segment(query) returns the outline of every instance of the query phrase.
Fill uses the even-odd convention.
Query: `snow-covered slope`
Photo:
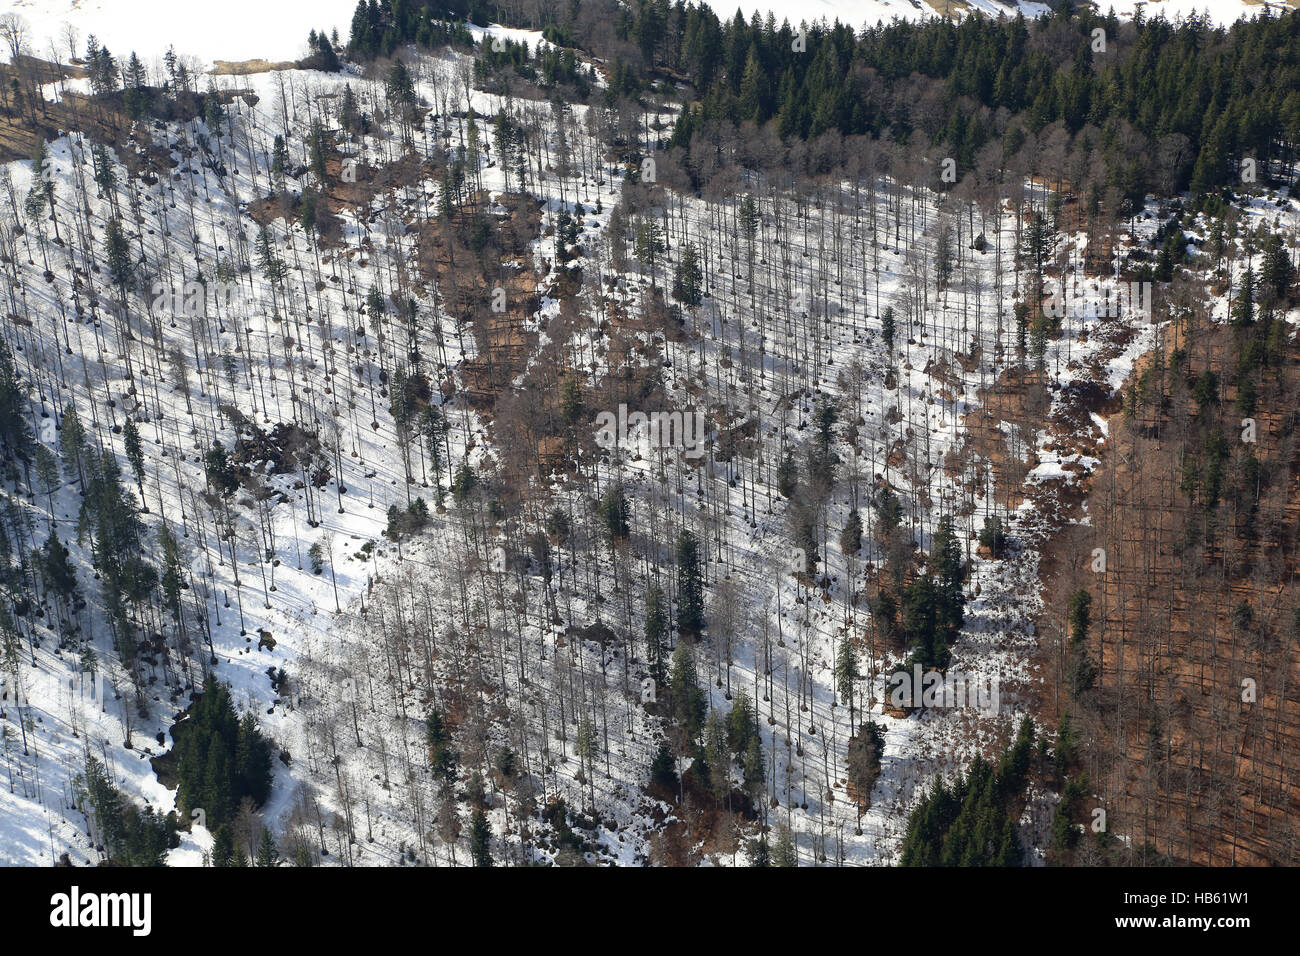
[[[0,204],[0,233],[9,237],[20,373],[43,386],[31,409],[40,442],[61,447],[57,418],[70,404],[120,458],[125,446],[110,427],[129,414],[145,438],[140,489],[151,541],[164,520],[178,526],[190,583],[186,605],[209,621],[215,672],[286,753],[263,817],[280,838],[309,822],[300,807],[332,820],[331,854],[371,862],[455,860],[455,842],[430,833],[439,798],[424,765],[424,708],[454,690],[465,711],[466,768],[487,766],[489,746],[534,755],[543,797],[597,808],[592,840],[607,861],[643,861],[669,809],[641,791],[663,718],[643,707],[637,646],[644,592],[620,549],[602,547],[592,491],[623,483],[632,502],[632,556],[669,567],[659,546],[676,527],[705,527],[711,616],[738,618],[725,652],[701,647],[698,666],[712,706],[726,712],[736,691],[753,687],[778,820],[795,831],[803,861],[890,862],[908,809],[936,775],[955,771],[977,750],[992,751],[1024,710],[1042,520],[1030,505],[1006,515],[987,469],[963,449],[963,420],[1016,359],[1010,311],[1025,275],[1015,264],[1018,218],[1010,204],[979,210],[882,176],[864,191],[834,184],[797,194],[776,183],[746,182],[720,200],[672,195],[640,215],[662,223],[668,266],[692,244],[709,262],[708,288],[681,341],[638,330],[656,273],[614,261],[611,213],[620,196],[591,112],[551,110],[467,89],[460,55],[421,60],[416,90],[430,107],[404,156],[395,127],[334,143],[362,185],[338,213],[340,236],[322,245],[264,203],[274,133],[285,124],[292,168],[306,167],[309,118],[295,104],[339,101],[346,82],[376,116],[383,85],[353,76],[270,72],[224,82],[231,108],[224,133],[197,121],[148,133],[173,166],[152,179],[127,175],[123,153],[106,154],[118,191],[85,189],[97,171],[89,140],[76,132],[50,144],[48,169],[59,217],[49,222]],[[615,368],[609,342],[622,334],[662,362],[667,396],[725,413],[741,449],[697,466],[629,450],[533,481],[529,494],[574,516],[576,544],[554,548],[555,580],[499,553],[520,557],[516,529],[479,526],[471,507],[456,502],[399,545],[383,536],[388,507],[434,496],[424,469],[408,483],[386,385],[395,342],[407,341],[400,312],[363,316],[368,289],[419,304],[421,349],[448,383],[462,387],[479,349],[450,288],[409,270],[417,262],[443,186],[419,150],[469,142],[470,106],[479,118],[508,108],[535,125],[549,160],[525,181],[542,221],[523,261],[541,301],[518,330],[538,338],[517,386],[555,340],[592,396]],[[865,644],[870,617],[859,595],[864,568],[833,542],[853,503],[842,487],[829,506],[824,586],[791,575],[790,503],[775,493],[764,457],[743,448],[747,425],[765,449],[806,448],[818,397],[842,406],[836,451],[854,485],[901,488],[918,542],[927,548],[937,514],[958,510],[957,530],[970,550],[986,517],[1005,517],[1017,545],[1004,561],[972,557],[971,600],[954,659],[963,672],[1003,681],[1002,713],[986,722],[966,709],[897,718],[878,706],[896,655],[860,650],[864,707],[886,727],[885,762],[871,809],[858,820],[843,773],[853,712],[837,699],[833,666],[845,638]],[[0,795],[0,862],[95,861],[69,794],[87,752],[99,755],[122,790],[165,811],[175,800],[149,767],[194,679],[200,656],[148,665],[149,682],[137,698],[107,641],[88,549],[77,533],[81,493],[70,480],[20,505],[38,543],[56,529],[69,546],[92,606],[65,643],[46,616],[32,625],[3,738],[7,787]],[[89,249],[101,249],[120,202],[143,262],[237,267],[241,318],[171,308],[117,310],[113,292],[81,266]],[[258,473],[267,497],[239,495],[228,510],[204,497],[204,449],[283,424],[305,426],[333,452],[333,477],[315,490],[292,473]],[[1079,377],[1117,386],[1155,334],[1143,324],[1073,315],[1042,357],[1053,392]],[[259,37],[292,44],[306,14],[292,3],[275,8],[276,30],[195,34],[193,52],[157,24],[150,38],[208,58],[293,56]],[[494,428],[447,390],[448,459],[490,474],[511,457]],[[1065,483],[1092,463],[1001,421],[1033,484]],[[548,860],[555,853],[518,835],[519,803],[493,792],[490,823],[510,858]],[[565,291],[555,233],[562,214],[578,218],[585,287]],[[502,216],[520,173],[478,152],[468,166]],[[262,221],[294,274],[285,291],[254,267],[250,243]],[[604,748],[585,778],[574,744],[580,716],[598,716]],[[960,251],[957,280],[937,287],[927,265],[948,229]],[[758,196],[759,254],[736,237],[738,192]],[[84,635],[100,654],[101,690],[70,650]],[[885,348],[880,308],[894,303],[900,315],[900,344]],[[197,863],[209,837],[196,831],[170,862]],[[617,628],[624,644],[573,636],[594,622]],[[1083,236],[1068,235],[1062,268],[1080,269]],[[34,182],[26,162],[5,169],[20,197]],[[76,8],[77,23],[114,47],[111,16],[93,31]],[[303,170],[287,177],[291,193],[314,182]],[[323,548],[325,573],[311,568],[311,544]],[[868,534],[867,559],[878,562],[882,549]],[[105,295],[85,310],[85,285]],[[179,649],[177,628],[157,625]],[[484,122],[473,139],[494,142]],[[289,692],[270,677],[287,670]]]
[[[182,522],[192,605],[210,618],[217,675],[294,761],[280,767],[264,819],[282,840],[306,823],[303,806],[349,824],[354,840],[331,841],[331,855],[392,864],[418,846],[420,862],[447,862],[455,850],[428,835],[438,796],[422,765],[424,707],[448,694],[474,707],[461,670],[472,661],[509,720],[487,711],[466,739],[543,756],[535,772],[548,797],[599,808],[591,839],[606,862],[644,861],[668,810],[641,790],[663,719],[640,706],[644,661],[569,633],[596,620],[632,636],[640,631],[640,587],[606,549],[554,550],[555,584],[506,564],[475,570],[472,511],[456,503],[399,547],[382,536],[387,508],[409,500],[397,436],[363,321],[346,319],[367,291],[401,281],[420,301],[425,353],[462,378],[476,350],[437,288],[401,274],[420,252],[418,225],[440,190],[430,168],[419,167],[340,215],[342,242],[321,247],[279,218],[271,222],[278,250],[296,269],[288,306],[301,353],[283,349],[284,302],[251,263],[240,281],[250,306],[246,325],[163,312],[132,335],[131,353],[182,356],[141,376],[135,392],[118,349],[95,345],[115,324],[107,313],[62,318],[75,295],[69,250],[32,223],[13,259],[28,293],[20,363],[25,375],[60,378],[36,427],[44,443],[59,444],[52,418],[71,402],[86,422],[105,417],[106,394],[141,423],[147,527]],[[963,254],[962,283],[917,300],[938,235],[971,213],[885,180],[868,196],[831,188],[796,215],[796,196],[756,184],[766,252],[754,263],[728,226],[735,202],[676,196],[662,220],[671,261],[689,241],[713,261],[708,294],[666,370],[665,387],[674,400],[753,420],[765,448],[805,446],[816,395],[841,403],[857,437],[836,438],[839,458],[865,487],[874,474],[906,494],[910,524],[925,547],[937,513],[969,500],[956,528],[968,546],[1001,497],[975,460],[961,454],[962,420],[1013,359],[1012,303],[1016,217],[1008,208],[983,218],[986,251]],[[885,678],[899,660],[863,650],[864,706],[886,727],[886,763],[861,827],[842,780],[851,715],[836,694],[833,667],[842,641],[867,634],[867,612],[853,609],[862,567],[829,544],[825,590],[791,576],[789,511],[757,454],[694,465],[628,452],[589,464],[601,489],[620,481],[632,502],[633,550],[658,560],[659,526],[712,528],[710,550],[725,543],[725,564],[710,558],[710,615],[723,616],[728,597],[740,608],[725,662],[701,647],[698,665],[713,707],[726,712],[732,690],[754,689],[780,822],[793,829],[804,861],[885,862],[895,858],[906,813],[936,774],[955,772],[975,751],[992,752],[1023,710],[1036,590],[1038,517],[1031,508],[1007,517],[1021,545],[1003,562],[974,558],[966,625],[953,653],[962,672],[1001,680],[1002,713],[984,721],[965,708],[901,718],[881,712]],[[26,862],[95,860],[69,796],[87,747],[102,757],[119,787],[165,811],[175,799],[149,772],[195,670],[163,667],[140,709],[91,609],[85,615],[109,683],[106,700],[43,623],[19,690],[29,740],[7,739],[15,786],[0,798],[4,855]],[[195,256],[207,274],[257,233],[249,212],[268,186],[251,157],[267,155],[279,105],[338,95],[348,77],[294,72],[241,77],[259,103],[236,100],[230,135],[201,144],[202,122],[155,132],[178,168],[152,185],[117,174],[141,212],[137,235],[150,263]],[[243,575],[213,545],[214,510],[191,490],[204,488],[202,449],[239,437],[223,406],[239,409],[253,425],[299,422],[333,445],[346,490],[329,483],[314,494],[292,475],[265,474],[267,510],[238,495],[229,538]],[[602,310],[638,321],[653,275],[608,260],[610,213],[620,194],[605,165],[579,165],[526,184],[541,204],[541,233],[529,252],[539,291],[557,285],[556,217],[582,202],[582,267],[607,275]],[[544,294],[520,331],[539,335],[529,366],[543,364],[548,341],[567,335],[592,394],[613,368],[588,292]],[[1109,345],[1120,326],[1080,316],[1046,350],[1055,385],[1082,374],[1121,379],[1134,355]],[[51,498],[24,503],[32,526],[69,542],[91,601],[99,602],[86,547],[75,542],[80,493],[67,481]],[[511,460],[490,423],[451,403],[449,458],[488,473]],[[94,167],[88,141],[73,135],[50,145],[50,168],[65,230]],[[574,516],[589,541],[590,486],[560,473],[531,492]],[[585,782],[573,751],[575,705],[608,729],[608,749]],[[550,859],[555,851],[522,844],[510,827],[519,806],[501,797],[490,818],[510,858]],[[458,94],[456,57],[425,61],[419,91],[430,104]],[[395,162],[391,133],[339,145],[371,171]],[[1017,444],[1040,480],[1065,475],[1042,435]],[[464,138],[467,112],[451,102],[427,131],[451,145]],[[564,127],[572,157],[598,157],[580,107]],[[897,302],[906,334],[893,355],[883,346],[878,309]],[[82,219],[97,247],[113,206],[90,191]],[[481,162],[475,172],[499,201],[510,185],[500,164]],[[170,859],[198,863],[209,838],[199,829]],[[537,113],[543,136],[555,155],[563,114]],[[839,493],[827,514],[831,529],[844,525],[850,500]],[[380,86],[352,77],[363,104],[381,101]],[[475,91],[477,115],[494,115],[504,101]],[[8,166],[19,195],[32,183],[27,163]],[[297,160],[308,130],[299,116],[288,137]],[[310,544],[324,544],[328,572],[312,573]],[[268,667],[289,672],[289,700],[268,679]],[[352,355],[320,391],[330,354]],[[213,170],[212,149],[225,149],[228,175]],[[491,548],[516,548],[509,536],[492,532]],[[655,354],[670,343],[633,332]],[[815,297],[791,311],[790,289]],[[570,331],[560,298],[583,320]],[[385,347],[403,334],[391,315]]]
[[[16,12],[28,22],[34,51],[39,55],[47,52],[51,41],[57,44],[61,58],[67,58],[66,26],[72,24],[79,32],[78,55],[84,54],[85,39],[92,34],[115,54],[124,57],[133,50],[148,62],[173,46],[178,53],[208,61],[219,59],[236,61],[259,58],[277,62],[304,56],[308,30],[337,28],[345,40],[356,0],[233,0],[206,7],[168,0],[0,0],[0,13]]]

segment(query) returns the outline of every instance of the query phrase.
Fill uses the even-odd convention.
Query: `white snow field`
[[[218,6],[205,8],[176,0],[0,0],[0,13],[15,12],[27,20],[36,55],[43,55],[52,41],[57,45],[63,62],[67,58],[66,26],[73,25],[80,34],[76,55],[83,56],[86,37],[93,35],[121,60],[134,51],[148,64],[173,46],[179,55],[197,58],[202,61],[264,59],[271,62],[296,59],[306,54],[307,33],[312,29],[337,30],[345,43],[356,0],[227,0]]]

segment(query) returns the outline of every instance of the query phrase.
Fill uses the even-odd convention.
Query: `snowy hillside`
[[[220,15],[197,17],[190,6],[168,0],[2,0],[0,13],[17,12],[29,22],[35,51],[43,55],[52,41],[66,58],[66,29],[70,24],[79,32],[78,55],[82,55],[85,38],[91,35],[123,57],[133,50],[149,62],[161,56],[171,45],[181,54],[210,62],[217,59],[236,61],[261,58],[272,62],[300,58],[305,50],[304,22],[316,29],[338,29],[345,38],[355,5],[354,0],[309,0],[266,3],[255,0],[232,0],[221,5]]]
[[[0,864],[93,864],[139,850],[109,824],[121,807],[154,810],[167,865],[200,866],[271,847],[294,865],[748,865],[894,865],[906,860],[912,812],[972,767],[996,766],[1026,731],[1038,734],[1033,773],[997,834],[1009,861],[1041,866],[1062,842],[1052,831],[1071,768],[1058,633],[1043,633],[1049,577],[1064,562],[1053,540],[1096,521],[1091,489],[1118,417],[1180,323],[1239,320],[1243,293],[1275,282],[1276,350],[1288,348],[1297,313],[1286,299],[1300,208],[1284,188],[1208,202],[1126,194],[1095,172],[1117,142],[1177,173],[1196,153],[1181,132],[1142,142],[1132,128],[1085,131],[1075,152],[1060,122],[1023,129],[996,115],[959,182],[937,129],[848,137],[829,127],[783,144],[772,123],[708,126],[672,82],[639,82],[534,30],[448,26],[446,35],[331,72],[276,67],[307,52],[305,26],[346,29],[353,3],[230,4],[214,25],[171,3],[11,3],[56,44],[68,19],[124,60],[135,49],[152,64],[133,76],[98,51],[83,78],[34,70],[4,109],[0,187],[0,448],[0,575],[11,609],[0,615]],[[778,17],[928,16],[912,2],[815,2],[776,8]],[[245,75],[190,75],[156,64],[167,46],[201,61],[267,59]],[[893,682],[921,673],[950,676],[957,699],[899,702]],[[256,798],[244,766],[253,741],[269,753],[269,788]],[[241,764],[198,734],[223,685],[232,711],[210,719]],[[1197,416],[1218,399],[1218,380],[1200,379]],[[1062,306],[1050,282],[1088,289]]]
[[[177,522],[187,553],[194,611],[207,617],[220,677],[295,761],[280,771],[266,820],[286,832],[310,804],[350,818],[366,803],[376,845],[355,852],[392,862],[400,847],[424,846],[421,818],[437,800],[418,779],[377,787],[420,747],[417,716],[431,688],[399,678],[411,649],[389,644],[395,615],[446,621],[426,635],[443,649],[424,665],[427,680],[456,659],[457,575],[472,563],[460,504],[400,548],[382,539],[386,510],[409,500],[381,372],[401,320],[383,318],[376,351],[355,313],[369,289],[418,280],[401,269],[419,255],[404,221],[438,200],[438,183],[414,179],[380,191],[342,214],[342,244],[327,248],[272,220],[278,252],[308,284],[285,299],[253,269],[240,279],[249,327],[216,315],[177,313],[170,302],[117,347],[91,347],[122,320],[66,310],[79,295],[65,280],[67,252],[41,235],[22,239],[23,309],[34,320],[22,337],[22,361],[54,387],[41,412],[52,423],[70,402],[84,421],[135,415],[145,438],[145,523]],[[993,321],[1013,293],[1014,214],[983,222],[989,251],[965,258],[961,290],[945,291],[913,317],[895,385],[882,373],[895,362],[881,347],[875,302],[907,302],[938,229],[958,210],[905,218],[906,247],[872,246],[872,234],[901,213],[933,202],[885,182],[873,208],[853,210],[839,189],[818,197],[819,218],[791,217],[790,197],[778,192],[762,204],[764,225],[787,224],[753,278],[744,279],[743,249],[718,228],[734,206],[679,200],[664,222],[670,252],[690,241],[721,266],[695,323],[705,351],[679,353],[667,388],[710,405],[733,393],[774,425],[763,441],[799,441],[817,393],[851,405],[863,431],[857,447],[840,453],[854,468],[938,504],[963,500],[982,481],[981,504],[959,526],[969,542],[999,496],[984,477],[924,464],[954,459],[962,421],[1012,353],[1012,327]],[[702,474],[716,490],[700,500],[729,558],[707,574],[747,619],[717,680],[752,691],[772,725],[763,749],[777,756],[774,775],[809,807],[790,820],[797,839],[825,854],[833,836],[847,861],[889,859],[901,816],[929,775],[1006,732],[1004,723],[971,724],[965,712],[936,712],[920,722],[875,713],[886,728],[887,767],[860,837],[849,804],[822,800],[822,772],[843,762],[848,709],[835,706],[832,671],[840,640],[862,627],[788,573],[789,534],[761,471],[727,481],[736,465],[710,460]],[[539,578],[515,577],[504,563],[479,582],[523,587],[530,614],[481,591],[485,612],[510,615],[515,638],[501,645],[496,693],[526,709],[520,730],[496,727],[490,737],[532,736],[545,749],[547,711],[573,693],[588,699],[615,744],[591,784],[605,822],[597,842],[616,858],[646,855],[652,809],[628,787],[648,758],[657,720],[619,702],[642,683],[618,656],[536,616],[552,601]],[[23,780],[6,816],[36,824],[5,839],[11,855],[33,863],[79,843],[68,795],[86,733],[125,788],[169,810],[173,796],[159,789],[147,762],[176,708],[185,673],[166,666],[133,735],[146,744],[125,752],[123,674],[113,677],[122,699],[97,707],[75,665],[49,636],[24,687],[39,764],[20,760]],[[175,176],[152,186],[117,173],[143,218],[134,233],[150,260],[197,258],[209,275],[226,256],[252,256],[251,202],[260,191],[250,150],[267,151],[266,110],[299,95],[338,96],[344,78],[271,72],[243,79],[267,106],[234,105],[229,144],[193,125],[159,137],[178,165]],[[966,628],[955,659],[966,672],[999,678],[1008,721],[1024,680],[1034,564],[1032,520],[1018,557],[998,563],[976,558]],[[202,501],[204,448],[289,422],[307,423],[343,474],[313,493],[299,472],[266,473],[266,493],[240,499],[231,516],[241,576],[212,536],[227,519]],[[633,522],[688,519],[695,511],[680,482],[699,483],[685,458],[663,479],[653,460],[597,461],[597,488],[619,480],[634,499]],[[544,201],[542,232],[581,202],[583,247],[601,249],[617,194],[598,169],[576,167],[567,179],[549,172],[529,188]],[[1120,381],[1147,343],[1142,335],[1116,350],[1084,320],[1050,345],[1046,366]],[[813,304],[768,328],[770,353],[789,356],[760,374],[752,366],[755,330],[728,331],[729,313],[778,311],[784,288],[817,294]],[[89,144],[76,136],[50,145],[50,171],[57,195],[71,198],[93,173]],[[502,453],[477,415],[450,411],[449,460],[485,464]],[[439,298],[426,303],[422,349],[462,368],[469,359]],[[48,509],[30,501],[32,526],[57,527],[76,553],[77,490],[65,483]],[[561,741],[543,778],[546,788],[582,804],[579,764]],[[604,307],[638,312],[651,276],[625,273]],[[539,238],[528,255],[542,289],[559,281],[553,238]],[[368,137],[345,152],[375,173],[396,159],[386,142]],[[418,91],[431,103],[449,93],[455,63],[432,61]],[[625,614],[566,593],[564,620],[582,623]],[[524,326],[550,338],[563,305],[546,297]],[[854,230],[842,266],[819,254],[833,228]],[[779,615],[785,649],[765,644],[753,616],[760,610]],[[97,235],[112,213],[110,196],[92,197],[83,228]],[[611,597],[621,606],[617,552],[581,570],[615,582]],[[827,601],[846,596],[854,566],[837,554]],[[600,348],[580,337],[575,344],[598,380],[610,371]],[[494,196],[506,187],[502,167],[486,163],[476,173]],[[893,456],[915,430],[924,435],[922,463]],[[552,500],[584,510],[572,481],[556,479]],[[419,134],[459,143],[466,129],[459,119]],[[588,155],[578,111],[565,125],[575,156]],[[206,154],[220,147],[236,172],[218,178]],[[809,377],[808,334],[816,326],[821,377]],[[378,363],[342,368],[329,355],[342,349]],[[289,672],[293,703],[267,677],[268,667]],[[313,574],[307,550],[323,541],[327,573]],[[349,715],[357,674],[366,688],[367,708]],[[474,110],[490,117],[502,101],[475,93]],[[32,179],[25,163],[8,170],[20,193]],[[202,839],[173,852],[173,862],[196,858]],[[551,116],[542,120],[552,149],[560,133]],[[134,352],[139,363],[134,386],[124,361]],[[804,757],[794,764],[785,740],[798,741]],[[280,347],[281,330],[295,330],[292,351]],[[958,360],[974,343],[985,360]],[[775,655],[771,672],[753,666],[764,655]],[[522,685],[512,675],[527,662],[532,673]],[[930,522],[923,509],[913,516],[923,534]],[[722,688],[712,687],[713,705],[726,707]],[[362,97],[383,95],[361,82]],[[1070,477],[1054,465],[1043,476]],[[596,267],[587,253],[572,263]]]

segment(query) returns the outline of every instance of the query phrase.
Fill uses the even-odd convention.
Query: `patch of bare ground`
[[[964,417],[964,441],[957,454],[944,465],[952,473],[960,473],[973,463],[982,475],[992,475],[994,492],[1001,496],[998,504],[1011,512],[1018,508],[1029,490],[1023,482],[1033,466],[1033,437],[1051,405],[1043,374],[1021,369],[1007,369],[992,386],[979,392],[979,406]],[[982,483],[980,487],[972,489],[980,497],[986,493],[987,483]]]
[[[77,67],[61,66],[31,57],[21,57],[18,65],[0,63],[0,87],[5,91],[3,107],[0,111],[0,162],[30,159],[38,144],[56,139],[69,130],[78,130],[93,142],[111,147],[130,173],[152,183],[158,170],[171,168],[174,164],[167,151],[153,142],[147,121],[131,119],[123,109],[120,95],[95,98],[64,89],[57,103],[44,99],[35,93],[38,87],[84,76],[84,71]],[[18,101],[10,91],[15,78],[24,92]]]
[[[1110,416],[1110,437],[1100,449],[1101,464],[1085,484],[1090,523],[1065,526],[1043,547],[1044,612],[1039,622],[1043,698],[1039,716],[1050,724],[1067,712],[1081,740],[1080,773],[1086,773],[1095,802],[1107,811],[1108,832],[1126,838],[1134,855],[1144,848],[1180,865],[1295,865],[1300,849],[1297,815],[1300,810],[1300,656],[1298,649],[1300,490],[1295,439],[1300,381],[1300,351],[1293,342],[1273,338],[1263,368],[1240,364],[1242,351],[1269,338],[1261,323],[1242,329],[1201,324],[1169,326],[1159,349],[1140,361],[1126,387],[1126,410]],[[1091,596],[1091,627],[1077,646],[1066,637],[1068,597],[1082,588]],[[1249,378],[1262,396],[1255,408],[1236,405]],[[1090,689],[1082,689],[1077,678],[1080,654],[1096,672]],[[1241,440],[1244,417],[1255,419],[1255,442]],[[1207,369],[1216,375],[1217,390],[1204,379]],[[1096,558],[1104,553],[1105,571],[1097,572]]]
[[[209,72],[214,75],[225,75],[242,76],[281,70],[295,69],[298,65],[296,61],[278,61],[274,62],[263,59],[251,59],[239,61],[215,60],[213,69]]]
[[[526,326],[540,304],[536,272],[528,247],[540,234],[540,210],[535,201],[524,195],[503,195],[494,202],[480,192],[448,217],[427,218],[416,223],[418,271],[422,280],[435,283],[449,312],[473,335],[476,354],[462,365],[462,384],[467,400],[481,413],[490,417],[500,399],[536,351],[537,333]]]

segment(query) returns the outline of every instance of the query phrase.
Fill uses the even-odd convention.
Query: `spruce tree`
[[[699,685],[695,669],[695,660],[689,642],[682,641],[678,645],[673,655],[669,678],[669,688],[671,696],[673,718],[685,742],[695,741],[699,736],[707,709],[707,702],[703,691]]]
[[[426,740],[429,750],[430,765],[440,793],[448,795],[457,780],[459,756],[452,746],[452,739],[441,710],[435,706],[426,717]]]
[[[645,635],[649,673],[658,687],[662,687],[666,681],[666,648],[668,636],[668,621],[662,589],[657,585],[651,585],[647,599],[647,612],[645,626]]]
[[[131,286],[134,276],[134,269],[131,259],[129,243],[119,219],[115,217],[109,221],[106,229],[105,252],[109,275],[112,281],[124,293]]]
[[[264,826],[262,832],[255,859],[255,865],[259,867],[273,867],[277,865],[279,858],[279,853],[269,827]]]
[[[678,776],[676,770],[676,762],[666,741],[661,741],[657,747],[650,768],[650,779],[652,783],[671,791],[675,791],[678,785]]]
[[[857,554],[861,549],[863,528],[859,512],[856,508],[851,510],[848,518],[840,536],[839,542],[842,552],[847,555]]]
[[[1090,624],[1091,610],[1091,596],[1087,590],[1079,589],[1072,594],[1069,600],[1067,615],[1071,643],[1077,644],[1086,639]]]
[[[791,449],[787,449],[782,456],[777,469],[777,485],[778,491],[784,498],[791,498],[796,492],[798,485],[798,467]]]
[[[945,638],[949,643],[955,640],[964,620],[964,596],[962,588],[965,572],[960,545],[951,515],[943,515],[932,541],[931,560],[934,570],[936,607],[936,623],[943,630]]]
[[[629,522],[630,506],[620,484],[614,484],[608,488],[602,500],[600,509],[602,517],[612,540],[616,542],[626,540],[630,534]]]
[[[472,859],[474,867],[490,867],[494,865],[490,850],[491,828],[484,811],[480,808],[474,808],[471,820],[471,842],[470,846]]]
[[[70,403],[65,407],[60,435],[60,447],[63,459],[65,477],[69,480],[76,479],[83,490],[85,486],[84,464],[86,451],[86,440],[85,431],[74,405]]]
[[[144,500],[143,481],[145,464],[139,432],[134,420],[128,417],[125,422],[123,432],[124,446],[128,461],[136,478],[142,504]]]
[[[227,825],[223,824],[216,828],[210,859],[212,867],[223,868],[234,865],[235,852],[233,838]]]
[[[673,295],[684,305],[691,307],[700,306],[702,299],[702,284],[703,276],[694,244],[687,243],[684,249],[676,271],[672,291]]]
[[[692,639],[698,638],[705,625],[703,587],[698,541],[693,533],[683,530],[679,535],[676,552],[678,593],[677,624],[679,633]]]
[[[782,824],[777,826],[777,836],[771,852],[771,865],[775,867],[794,867],[798,866],[797,850],[793,833],[786,825]]]

